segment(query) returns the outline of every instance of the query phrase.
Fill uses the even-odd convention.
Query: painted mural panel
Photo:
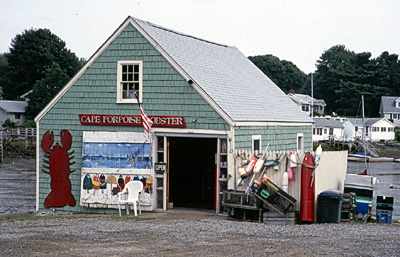
[[[127,183],[132,180],[140,180],[143,184],[143,192],[140,197],[141,204],[144,210],[152,208],[153,179],[152,172],[153,163],[152,146],[152,141],[142,133],[132,132],[87,132],[83,132],[82,156],[81,195],[81,205],[94,208],[117,208],[118,204],[118,192],[122,191]]]
[[[152,165],[152,143],[106,143],[88,142],[83,144],[82,168],[103,168],[107,169],[111,168],[126,169],[150,169]]]

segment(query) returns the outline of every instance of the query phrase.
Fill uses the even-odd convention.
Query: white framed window
[[[386,127],[381,127],[381,132],[386,132]]]
[[[304,134],[302,133],[297,133],[297,151],[303,151],[304,149]]]
[[[135,96],[136,91],[140,102],[142,102],[142,74],[143,66],[142,68],[143,61],[128,61],[118,61],[117,74],[117,103],[137,103],[137,100]]]
[[[261,151],[261,146],[262,144],[261,139],[261,135],[252,135],[252,147],[253,153],[257,151],[258,151],[259,154]]]

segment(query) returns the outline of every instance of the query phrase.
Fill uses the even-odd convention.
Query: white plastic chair
[[[119,214],[121,217],[121,203],[126,205],[127,216],[128,214],[129,216],[129,203],[132,203],[134,207],[134,213],[136,217],[137,215],[137,204],[139,207],[139,212],[141,215],[141,210],[140,206],[139,195],[143,190],[143,184],[141,181],[135,180],[136,181],[131,181],[127,183],[122,191],[118,193],[119,209]],[[123,194],[127,194],[127,199],[122,199]]]

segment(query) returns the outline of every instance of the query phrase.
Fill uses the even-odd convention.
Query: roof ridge
[[[146,23],[151,26],[156,28],[170,32],[178,35],[190,38],[201,41],[211,44],[223,47],[227,47],[228,48],[230,46],[223,44],[214,42],[190,35],[185,33],[179,32],[178,31],[155,24],[148,21],[142,20],[137,18],[131,17],[133,20],[138,21],[144,23]]]

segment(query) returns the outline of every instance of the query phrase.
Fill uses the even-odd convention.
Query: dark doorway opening
[[[182,207],[199,208],[214,209],[215,179],[215,152],[217,143],[217,139],[207,138],[194,138],[172,137],[169,142],[169,202],[173,203],[174,207]]]

